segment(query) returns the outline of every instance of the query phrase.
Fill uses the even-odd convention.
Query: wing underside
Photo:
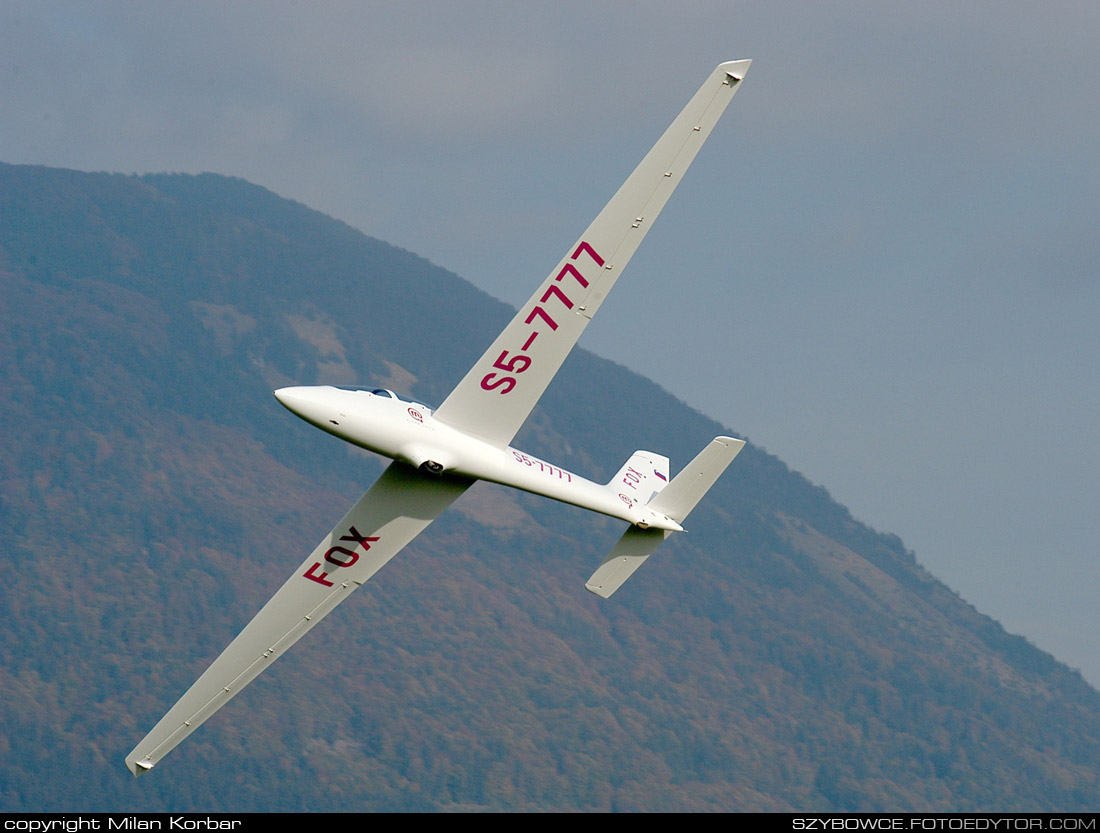
[[[450,477],[430,478],[403,464],[393,463],[227,648],[126,758],[127,765],[136,776],[149,769],[242,689],[387,562],[461,495],[471,482]]]
[[[434,414],[436,418],[502,448],[511,442],[610,290],[729,103],[751,62],[745,59],[719,65],[587,230]]]

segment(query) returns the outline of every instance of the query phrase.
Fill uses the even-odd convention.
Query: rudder
[[[617,488],[631,500],[649,503],[669,484],[669,468],[670,462],[667,457],[649,451],[637,450],[626,462],[608,485]]]

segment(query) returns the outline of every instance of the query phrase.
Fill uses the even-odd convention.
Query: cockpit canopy
[[[430,414],[432,410],[425,405],[414,400],[407,400],[400,397],[391,390],[381,388],[367,389],[359,386],[349,385],[332,385],[329,386],[337,389],[356,393],[367,394],[410,404],[424,413]]]
[[[374,389],[366,389],[359,386],[349,385],[332,385],[332,387],[342,390],[353,392],[365,393],[400,400],[400,398],[392,390],[378,388]]]

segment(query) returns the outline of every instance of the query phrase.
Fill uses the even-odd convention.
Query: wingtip
[[[147,759],[139,761],[127,758],[126,763],[127,767],[135,777],[139,777],[153,768],[154,763]]]
[[[751,58],[721,63],[718,68],[726,73],[728,77],[738,82],[742,80],[747,72],[752,62]]]
[[[585,584],[585,589],[598,596],[605,599],[609,598],[617,588],[613,588],[609,590],[605,589],[604,584],[595,584],[590,582]]]
[[[724,444],[724,445],[737,447],[739,448],[743,447],[747,444],[746,440],[723,435],[715,438],[715,440]]]

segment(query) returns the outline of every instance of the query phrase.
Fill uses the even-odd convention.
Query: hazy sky
[[[210,171],[241,176],[431,259],[508,302],[520,305],[585,227],[717,62],[755,59],[740,92],[581,345],[640,371],[821,484],[871,527],[899,534],[921,562],[969,601],[1100,683],[1100,453],[1100,337],[1100,4],[1085,2],[609,2],[67,2],[0,0],[0,161],[122,172]]]

